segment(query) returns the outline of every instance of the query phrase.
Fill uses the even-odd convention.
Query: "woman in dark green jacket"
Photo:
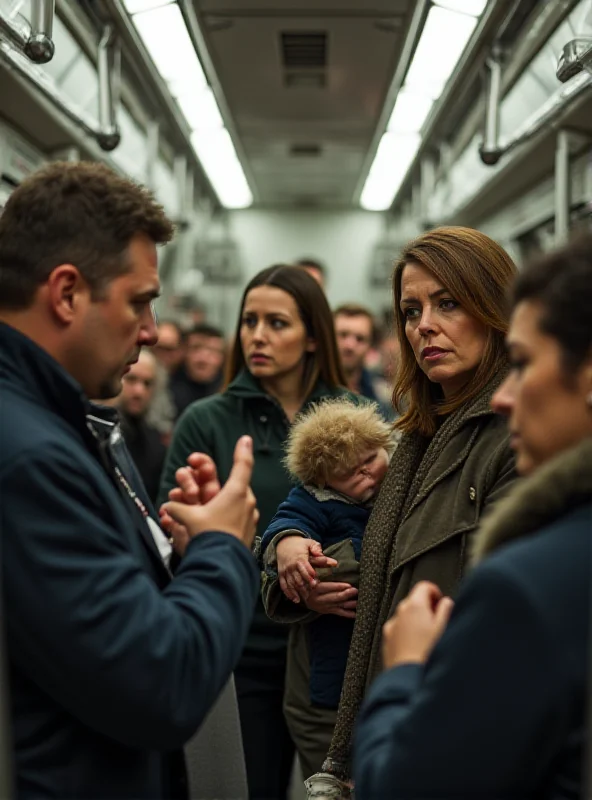
[[[196,451],[210,455],[216,464],[220,481],[225,482],[231,467],[235,443],[242,434],[253,437],[255,464],[252,483],[260,514],[259,529],[262,533],[291,488],[288,474],[282,465],[284,443],[295,415],[311,402],[346,393],[336,345],[331,312],[322,289],[306,271],[298,267],[278,265],[262,271],[250,281],[243,296],[229,368],[229,383],[222,393],[194,403],[185,411],[176,428],[165,466],[159,500],[164,501],[175,484],[175,471],[186,464],[187,456]],[[245,649],[235,673],[250,798],[285,798],[293,759],[294,750],[282,712],[289,627],[269,621],[259,600]]]

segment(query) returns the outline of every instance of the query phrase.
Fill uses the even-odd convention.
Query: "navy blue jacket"
[[[370,506],[363,504],[358,504],[331,490],[321,490],[310,487],[299,486],[291,490],[286,500],[280,505],[276,514],[262,537],[261,550],[262,554],[277,533],[289,530],[297,530],[318,541],[324,548],[350,538],[356,559],[360,561],[363,534],[370,515]],[[353,630],[354,621],[333,615],[324,615],[308,624],[310,661],[310,700],[313,705],[329,708],[338,707]]]
[[[359,719],[355,747],[354,772],[356,795],[364,800],[422,800],[427,797],[442,800],[555,800],[580,798],[583,731],[588,677],[592,522],[592,503],[586,502],[535,534],[505,545],[474,570],[461,590],[447,629],[424,667],[410,664],[399,666],[381,675],[370,690]]]
[[[0,542],[17,792],[19,798],[170,798],[184,795],[181,748],[201,723],[241,654],[258,588],[258,573],[251,553],[233,536],[213,531],[193,539],[172,581],[141,512],[114,476],[115,458],[107,437],[96,437],[85,419],[91,410],[78,385],[48,354],[10,327],[0,324]]]

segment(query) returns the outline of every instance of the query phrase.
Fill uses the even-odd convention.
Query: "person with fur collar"
[[[263,535],[261,548],[264,562],[264,600],[267,612],[273,617],[278,605],[286,600],[300,603],[300,594],[278,577],[274,547],[269,558],[264,557],[269,543],[277,544],[284,536],[297,533],[318,543],[308,562],[294,578],[301,591],[320,580],[335,580],[334,570],[341,560],[348,565],[348,582],[354,584],[359,567],[363,535],[375,496],[386,473],[393,444],[390,426],[383,419],[376,404],[355,405],[348,397],[316,403],[294,423],[287,440],[285,465],[296,484],[280,507]],[[355,600],[345,604],[339,615],[320,615],[309,624],[311,668],[309,689],[311,702],[318,707],[337,708],[341,691],[355,615]]]
[[[494,410],[507,417],[518,471],[524,477],[481,526],[475,551],[478,564],[463,585],[455,605],[431,582],[418,583],[383,628],[384,673],[376,680],[363,707],[357,727],[354,766],[356,794],[366,800],[414,798],[551,798],[555,800],[590,796],[583,786],[584,746],[590,731],[586,716],[589,670],[592,498],[592,235],[588,235],[526,268],[516,282],[512,321],[507,339],[512,371],[491,400]]]

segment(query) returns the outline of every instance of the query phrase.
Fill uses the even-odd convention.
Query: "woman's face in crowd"
[[[572,372],[564,366],[561,347],[556,339],[540,330],[541,307],[537,302],[525,301],[517,305],[512,318],[507,339],[511,368],[509,376],[492,398],[493,410],[507,417],[511,436],[511,446],[516,451],[518,473],[528,475],[546,461],[592,434],[592,409],[586,400],[592,391],[592,357],[577,370]]]
[[[404,266],[401,278],[401,310],[405,319],[405,333],[420,367],[430,380],[441,385],[445,397],[449,397],[462,389],[475,373],[482,359],[487,339],[487,327],[467,313],[453,296],[430,271],[416,263],[410,262]]]
[[[246,296],[242,314],[240,337],[244,358],[250,372],[260,380],[273,379],[298,371],[302,371],[305,352],[315,350],[314,341],[307,336],[307,332],[294,299],[290,294],[279,288],[265,285],[251,289]]]

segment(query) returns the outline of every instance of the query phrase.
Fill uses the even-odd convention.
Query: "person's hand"
[[[179,468],[174,475],[178,485],[169,492],[169,500],[191,504],[204,504],[210,501],[221,489],[217,474],[216,467],[211,457],[202,453],[192,453],[187,459],[188,466]]]
[[[191,505],[208,503],[221,489],[215,465],[210,456],[202,453],[193,453],[187,458],[188,467],[179,468],[175,474],[177,486],[169,491],[169,500]],[[184,525],[175,522],[161,506],[160,515],[161,526],[166,530],[170,537],[175,551],[182,556],[191,537]]]
[[[319,582],[311,588],[305,603],[309,609],[319,614],[332,614],[350,619],[354,619],[356,615],[358,589],[345,582]]]
[[[446,628],[454,603],[450,598],[444,596],[436,585],[425,580],[416,585],[405,599],[398,604],[395,614],[384,624],[382,638],[384,667],[388,669],[403,663],[425,663],[431,651]]]
[[[233,468],[223,488],[216,490],[217,476],[209,470],[209,479],[200,483],[196,480],[199,488],[193,504],[179,501],[170,501],[162,505],[161,513],[186,529],[187,536],[191,538],[204,532],[214,530],[225,532],[239,538],[248,548],[252,545],[259,516],[255,498],[250,488],[250,481],[253,467],[252,442],[251,437],[241,437],[235,447]],[[163,524],[175,539],[176,529],[167,525]],[[193,491],[196,487],[187,487]]]
[[[311,589],[318,581],[314,567],[335,567],[338,563],[335,559],[325,556],[319,543],[312,539],[294,534],[285,537],[279,541],[276,547],[277,566],[280,588],[287,598],[296,603],[306,599]]]

